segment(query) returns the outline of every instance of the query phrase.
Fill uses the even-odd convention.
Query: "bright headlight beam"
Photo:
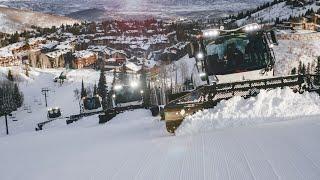
[[[205,77],[206,75],[206,73],[200,73],[199,76],[201,77]]]
[[[206,32],[205,30],[203,34],[204,36],[205,37],[214,37],[219,35],[219,31],[217,30],[206,30]]]
[[[204,58],[204,54],[201,52],[197,54],[197,58],[199,59],[203,59]]]
[[[131,88],[137,88],[139,86],[137,82],[131,82],[130,85]]]
[[[116,90],[117,91],[122,89],[123,87],[123,86],[119,84],[114,86],[114,90]]]
[[[260,26],[257,24],[250,24],[244,27],[244,31],[248,32],[255,31],[260,29]]]

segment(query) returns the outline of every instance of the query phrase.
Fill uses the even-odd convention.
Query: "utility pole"
[[[50,90],[47,88],[42,88],[41,93],[42,91],[42,93],[45,97],[45,102],[47,108],[47,94]]]

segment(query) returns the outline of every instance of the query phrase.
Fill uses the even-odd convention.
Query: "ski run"
[[[46,109],[38,103],[44,99],[38,90],[44,81],[50,82],[58,71],[54,70],[34,70],[24,84],[20,85],[24,92],[28,108],[39,113],[29,113],[22,108],[15,114],[19,121],[15,122],[9,120],[10,136],[5,136],[5,129],[1,128],[0,146],[1,161],[0,170],[2,180],[21,179],[43,180],[58,179],[73,179],[77,180],[98,179],[194,179],[263,179],[267,180],[278,179],[318,179],[320,175],[320,146],[318,138],[320,134],[320,123],[319,118],[320,108],[319,97],[316,93],[295,94],[289,89],[278,89],[270,91],[262,91],[258,96],[247,99],[235,97],[228,101],[223,101],[213,109],[205,110],[187,118],[174,136],[169,134],[165,130],[165,123],[158,117],[152,117],[149,110],[142,109],[121,113],[105,125],[99,125],[97,115],[84,118],[77,122],[67,126],[64,119],[54,121],[45,126],[43,131],[38,132],[34,131],[35,125],[46,118]],[[82,79],[90,78],[94,82],[98,77],[98,72],[85,70],[77,70],[69,73],[69,81],[60,87],[53,84],[49,86],[52,91],[49,95],[48,102],[63,107],[63,114],[67,116],[79,110],[77,105],[68,101],[74,101],[72,94],[72,89],[79,87]],[[1,117],[1,127],[4,127],[4,119]],[[63,96],[58,96],[62,92],[67,93]],[[4,74],[7,69],[2,69]]]

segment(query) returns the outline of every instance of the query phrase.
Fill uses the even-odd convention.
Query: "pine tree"
[[[320,85],[320,57],[318,57],[317,62],[316,70],[315,71],[316,76],[317,75],[315,79],[315,83],[318,85]]]
[[[144,65],[143,66],[141,77],[142,91],[143,95],[142,93],[143,99],[143,104],[145,107],[149,107],[150,105],[150,92],[149,85],[147,77],[147,72]]]
[[[307,65],[306,73],[309,74],[311,73],[311,64],[309,62]]]
[[[15,84],[10,81],[3,81],[1,82],[0,83],[0,116],[2,116],[16,110],[18,108],[22,106],[23,100],[23,95],[20,91],[17,84]]]
[[[81,98],[87,97],[87,94],[86,89],[85,89],[83,80],[82,79],[81,93]]]
[[[29,69],[27,65],[26,68],[25,74],[28,78],[29,76]]]
[[[306,74],[306,69],[305,64],[303,64],[301,70],[301,74],[304,74],[302,75]]]
[[[94,97],[96,95],[98,95],[97,86],[98,85],[94,84],[94,89],[93,93]]]
[[[294,67],[291,71],[291,75],[295,75],[297,72],[296,67]]]
[[[105,69],[101,68],[100,73],[100,75],[98,85],[97,91],[99,96],[102,98],[102,103],[103,109],[106,109],[107,107],[107,92],[108,94],[107,89],[106,80],[104,70]]]
[[[23,96],[21,94],[17,84],[14,84],[13,94],[13,98],[15,105],[16,108],[18,108],[22,106],[23,100]]]
[[[8,71],[8,76],[7,77],[9,81],[14,81],[14,80],[11,70]]]

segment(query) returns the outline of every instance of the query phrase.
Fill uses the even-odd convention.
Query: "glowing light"
[[[204,58],[204,54],[200,52],[200,53],[197,54],[197,58],[199,59],[203,59]]]
[[[111,96],[114,98],[116,98],[116,95],[114,94]]]
[[[206,75],[206,73],[200,73],[199,76],[201,77],[205,77]]]
[[[244,27],[244,31],[249,32],[259,30],[261,27],[257,24],[250,24]]]
[[[136,82],[131,82],[130,85],[131,88],[136,88],[140,85]]]
[[[208,30],[203,32],[204,37],[215,37],[219,35],[219,31],[217,30]]]
[[[141,90],[140,93],[143,94],[144,92],[145,91]]]
[[[119,84],[114,86],[114,90],[116,90],[117,91],[122,89],[123,87],[123,86]]]
[[[182,116],[185,115],[186,112],[183,108],[180,112],[181,117]]]

